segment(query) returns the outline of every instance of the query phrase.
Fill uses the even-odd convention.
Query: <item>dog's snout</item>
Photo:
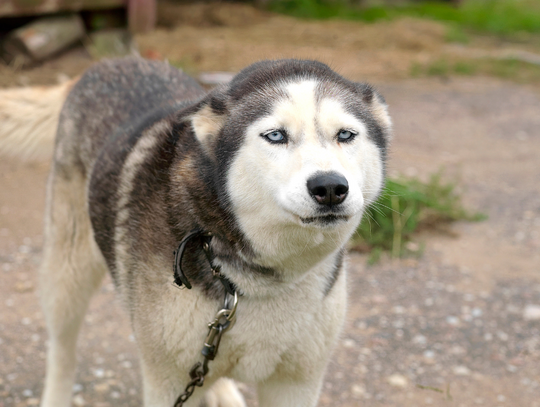
[[[320,173],[307,180],[307,187],[310,194],[319,204],[330,206],[340,204],[346,199],[349,188],[347,180],[344,176],[334,172],[327,173]]]

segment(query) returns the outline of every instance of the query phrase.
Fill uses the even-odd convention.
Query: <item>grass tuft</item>
[[[411,242],[411,237],[420,230],[435,229],[442,230],[451,222],[459,220],[477,221],[485,219],[485,215],[478,213],[471,213],[462,206],[460,196],[456,191],[455,183],[443,183],[441,179],[441,173],[437,173],[426,183],[414,178],[387,179],[385,190],[374,204],[369,208],[352,241],[353,250],[371,251],[370,263],[376,262],[383,251],[389,251],[393,257],[399,257],[410,254],[419,254],[421,247]]]

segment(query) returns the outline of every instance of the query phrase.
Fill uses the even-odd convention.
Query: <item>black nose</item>
[[[320,173],[310,178],[307,182],[307,187],[310,194],[319,204],[330,206],[340,204],[346,199],[349,189],[347,179],[340,174],[333,172],[326,173]]]

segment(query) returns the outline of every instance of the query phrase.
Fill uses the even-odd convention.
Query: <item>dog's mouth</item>
[[[343,221],[347,221],[348,217],[344,215],[329,214],[329,215],[310,217],[305,218],[299,217],[303,224],[316,224],[325,226],[329,226],[337,223]]]

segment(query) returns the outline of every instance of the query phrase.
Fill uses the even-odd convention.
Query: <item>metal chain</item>
[[[208,372],[208,359],[205,358],[204,364],[201,364],[201,362],[197,362],[190,371],[190,376],[192,379],[186,387],[184,392],[178,397],[173,407],[182,407],[185,402],[189,399],[195,390],[195,387],[203,387],[205,377]]]
[[[189,373],[191,380],[187,385],[184,392],[177,399],[173,407],[182,407],[187,400],[191,397],[196,387],[202,387],[204,383],[205,377],[209,370],[208,365],[209,361],[214,359],[218,350],[222,335],[234,325],[238,300],[237,292],[234,293],[232,308],[229,308],[228,293],[225,294],[224,307],[216,315],[213,321],[208,324],[209,330],[208,334],[205,340],[203,348],[201,352],[204,357],[204,363],[198,362],[191,368]]]

